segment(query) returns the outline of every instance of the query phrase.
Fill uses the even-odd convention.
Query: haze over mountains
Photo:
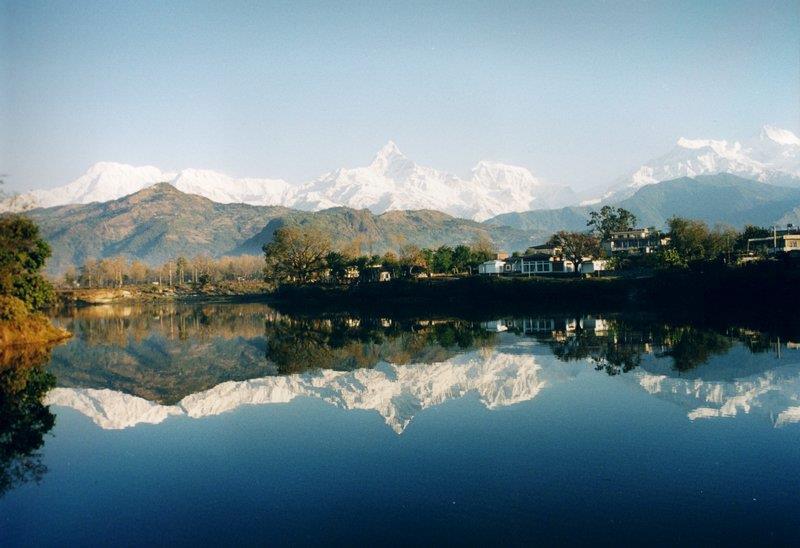
[[[23,210],[38,223],[54,252],[47,269],[54,275],[86,261],[120,255],[155,265],[180,256],[258,254],[277,228],[289,224],[311,225],[329,234],[335,248],[359,241],[363,253],[382,254],[412,243],[421,247],[466,244],[489,237],[499,249],[517,252],[544,241],[557,230],[585,230],[589,210],[598,208],[598,200],[580,207],[572,190],[541,182],[526,169],[492,162],[480,162],[466,179],[414,163],[389,142],[367,167],[336,170],[305,184],[295,185],[276,179],[234,179],[215,172],[189,169],[170,174],[153,167],[137,167],[106,163],[97,164],[78,180],[64,187],[22,195],[5,202],[5,209]],[[663,228],[668,218],[675,215],[701,219],[712,225],[722,223],[741,228],[744,224],[770,225],[800,224],[800,139],[789,131],[765,126],[758,137],[747,144],[681,139],[671,153],[644,166],[606,193],[602,203],[614,203],[635,213],[639,225]],[[47,208],[32,206],[66,204]]]
[[[67,185],[49,190],[36,190],[2,202],[0,209],[17,210],[108,201],[132,194],[160,182],[166,182],[182,192],[202,196],[218,203],[240,203],[265,206],[279,206],[306,211],[318,211],[334,207],[367,209],[376,214],[397,210],[431,209],[458,217],[481,221],[501,214],[619,201],[629,197],[641,188],[665,180],[709,174],[729,173],[761,182],[800,187],[800,138],[788,130],[765,125],[758,135],[744,143],[709,139],[679,139],[673,149],[666,154],[650,161],[609,185],[578,194],[566,186],[544,182],[525,168],[492,161],[480,161],[465,178],[416,163],[403,154],[393,142],[386,143],[368,166],[333,170],[311,181],[294,184],[281,179],[259,178],[234,178],[211,170],[190,169],[170,173],[151,166],[136,167],[108,162],[95,163],[84,175]]]
[[[16,210],[106,201],[129,195],[160,182],[166,182],[183,192],[202,196],[219,203],[243,203],[253,205],[278,205],[306,211],[316,211],[341,206],[359,209],[365,208],[377,214],[393,210],[433,209],[455,216],[480,221],[500,213],[562,206],[575,202],[577,197],[570,188],[545,183],[535,177],[525,168],[482,160],[473,169],[467,179],[428,167],[420,166],[404,155],[393,142],[388,142],[376,155],[370,165],[351,169],[341,168],[302,184],[291,184],[279,179],[234,178],[209,170],[185,169],[176,173],[162,171],[152,166],[134,167],[129,165],[103,162],[94,165],[82,176],[68,185],[50,190],[37,190],[6,201],[3,207]]]

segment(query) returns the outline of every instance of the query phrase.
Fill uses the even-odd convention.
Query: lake
[[[646,315],[578,315],[543,313],[497,318],[393,317],[286,315],[263,304],[172,304],[103,306],[61,311],[53,320],[76,335],[62,346],[5,356],[0,441],[0,545],[80,545],[106,543],[125,545],[377,543],[558,544],[795,543],[800,531],[800,337],[721,323],[714,326],[670,322]]]

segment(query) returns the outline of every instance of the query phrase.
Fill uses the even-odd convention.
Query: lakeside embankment
[[[30,312],[22,300],[10,296],[0,296],[0,347],[28,345],[47,345],[56,343],[71,337],[70,333],[53,325],[45,315],[37,312]]]
[[[560,278],[474,277],[453,279],[405,280],[349,286],[283,286],[269,297],[278,308],[290,311],[319,310],[364,310],[389,313],[415,311],[441,311],[472,315],[554,309],[579,312],[604,311],[655,311],[678,319],[683,318],[713,322],[723,316],[755,320],[760,324],[800,323],[800,268],[786,268],[780,264],[764,263],[757,265],[733,268],[708,268],[702,271],[682,270],[666,272],[635,278]]]
[[[777,263],[763,263],[733,268],[709,267],[702,270],[680,270],[660,272],[648,276],[591,278],[499,277],[428,278],[348,285],[310,284],[301,286],[286,284],[271,292],[266,284],[255,282],[221,286],[161,288],[80,289],[59,292],[62,303],[83,305],[166,300],[215,301],[260,301],[290,312],[317,311],[361,311],[404,315],[422,312],[456,313],[473,316],[532,310],[555,310],[582,312],[599,311],[650,310],[694,320],[705,318],[711,321],[721,314],[752,318],[757,316],[760,322],[796,322],[800,317],[800,269]]]
[[[142,302],[172,300],[201,300],[205,301],[220,300],[264,300],[269,294],[269,287],[263,282],[238,282],[215,285],[211,284],[201,287],[195,287],[188,285],[166,287],[142,286],[128,285],[117,288],[97,288],[63,289],[56,290],[60,304],[95,305],[128,302]]]

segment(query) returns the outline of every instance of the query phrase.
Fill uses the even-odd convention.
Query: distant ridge
[[[613,204],[631,211],[637,216],[639,225],[663,228],[668,218],[675,215],[699,219],[712,225],[719,223],[740,227],[745,224],[770,225],[800,222],[800,188],[789,188],[762,183],[727,174],[697,176],[693,178],[684,177],[643,187],[630,197]],[[555,210],[504,214],[488,220],[487,224],[498,226],[508,226],[522,230],[549,233],[559,230],[585,230],[588,212],[601,206],[592,206],[564,208]]]
[[[278,206],[255,206],[243,204],[220,204],[203,197],[182,192],[171,185],[162,183],[151,186],[129,196],[108,202],[35,209],[26,213],[40,225],[43,235],[53,248],[53,255],[48,264],[50,274],[60,273],[70,266],[79,266],[89,259],[122,255],[156,265],[181,255],[190,257],[204,253],[215,257],[234,254],[260,254],[263,243],[271,240],[274,230],[289,223],[318,228],[331,236],[334,246],[342,247],[359,239],[364,253],[383,253],[407,244],[429,247],[444,245],[468,244],[481,237],[488,237],[505,250],[523,248],[532,242],[531,234],[510,228],[491,226],[433,211],[391,211],[378,216],[368,211],[340,207],[317,212],[302,212]]]
[[[418,165],[402,153],[394,142],[390,141],[378,151],[370,164],[364,167],[337,169],[304,183],[291,184],[281,179],[235,178],[209,170],[187,169],[177,172],[164,172],[153,166],[137,167],[109,162],[96,163],[82,176],[68,185],[49,190],[37,190],[0,202],[0,209],[17,211],[43,207],[108,201],[127,196],[160,182],[165,182],[186,193],[203,196],[217,203],[241,203],[266,206],[277,205],[308,211],[317,211],[334,207],[347,207],[369,210],[377,214],[393,210],[433,209],[456,216],[480,221],[503,212],[559,207],[577,201],[575,193],[570,188],[545,183],[537,178],[526,168],[488,161],[480,161],[466,179],[428,167]]]

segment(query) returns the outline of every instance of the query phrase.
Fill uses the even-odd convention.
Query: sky
[[[767,123],[800,133],[800,2],[741,1],[449,2],[336,2],[12,1],[0,0],[0,172],[11,191],[59,186],[72,181],[98,161],[113,161],[175,170],[188,167],[214,169],[230,175],[308,180],[336,167],[365,165],[390,138],[416,162],[464,175],[480,160],[489,159],[524,166],[547,181],[583,188],[607,183],[671,149],[678,137],[748,139]]]

